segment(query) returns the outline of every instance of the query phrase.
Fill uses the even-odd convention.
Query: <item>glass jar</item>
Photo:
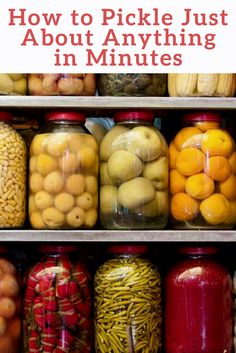
[[[213,257],[217,251],[214,247],[187,247],[180,250],[184,257],[177,262],[167,273],[165,284],[165,353],[221,353],[225,352],[230,353],[232,350],[232,280],[230,275],[226,269]]]
[[[91,96],[95,95],[96,91],[96,74],[51,74],[47,73],[45,74],[28,74],[28,87],[29,95],[36,95],[43,96],[54,95],[77,96]]]
[[[25,290],[23,314],[24,342],[24,353],[38,352],[69,353],[90,353],[92,346],[91,293],[90,279],[86,268],[75,258],[77,248],[72,245],[48,245],[39,247],[41,258],[31,269],[25,281]]]
[[[165,140],[161,133],[153,126],[154,118],[153,111],[120,111],[116,113],[114,117],[115,125],[105,136],[100,145],[100,158],[101,162],[100,167],[100,217],[103,227],[110,229],[160,229],[165,227],[167,223],[168,215],[168,148]]]
[[[174,228],[184,229],[232,229],[236,223],[236,154],[235,143],[230,134],[221,127],[221,117],[218,113],[202,112],[186,114],[183,119],[184,126],[176,135],[170,144],[169,149],[171,206],[170,204],[171,221]]]
[[[0,353],[20,353],[21,337],[21,298],[20,277],[14,264],[8,259],[7,254],[8,249],[2,246],[0,248],[0,271],[1,275],[0,282]]]
[[[159,269],[145,257],[147,253],[147,247],[144,245],[112,245],[108,250],[113,256],[99,267],[95,276],[95,296],[94,300],[95,312],[95,349],[96,353],[102,353],[110,351],[119,353],[134,352],[149,352],[156,353],[161,351],[162,312],[161,303],[161,290]]]
[[[0,73],[0,95],[26,95],[27,93],[27,75],[25,74],[18,74]]]
[[[232,97],[235,95],[236,85],[236,74],[213,74],[205,73],[203,74],[168,74],[168,90],[169,96],[178,97],[204,96],[215,97]]]
[[[26,157],[26,146],[24,140],[16,130],[12,126],[13,117],[11,113],[3,111],[0,111],[0,162],[1,166],[0,173],[0,228],[18,228],[23,226],[24,224],[26,213]]]
[[[167,87],[167,74],[100,74],[98,77],[98,94],[101,96],[165,96]]]
[[[234,271],[233,276],[233,299],[234,303],[233,314],[233,340],[234,352],[236,352],[236,271]]]
[[[98,172],[99,168],[98,151],[98,146],[95,139],[84,126],[85,120],[85,115],[77,112],[68,111],[62,112],[49,112],[45,118],[45,123],[40,132],[34,136],[30,146],[29,171],[29,218],[31,226],[36,229],[68,229],[91,228],[96,224],[98,211]]]

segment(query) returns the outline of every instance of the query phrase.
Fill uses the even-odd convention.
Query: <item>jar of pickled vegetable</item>
[[[199,229],[232,229],[236,223],[236,154],[235,143],[230,134],[221,127],[221,116],[216,113],[204,112],[188,113],[184,118],[184,126],[177,134],[172,141],[169,147],[170,169],[170,182],[171,204],[170,208],[172,224],[174,228]]]
[[[0,248],[0,271],[1,275],[0,282],[0,353],[20,353],[21,339],[21,306],[20,277],[14,264],[8,258],[7,253],[8,249],[2,246]]]
[[[40,132],[34,136],[30,146],[29,171],[29,218],[31,226],[36,229],[68,229],[91,228],[95,225],[97,220],[98,198],[98,146],[95,139],[84,126],[85,120],[85,115],[78,112],[65,111],[63,112],[51,112],[46,115],[45,119],[45,123]]]
[[[144,245],[124,245],[112,245],[108,249],[112,257],[99,267],[95,276],[95,296],[94,300],[95,312],[95,347],[96,353],[103,353],[108,352],[115,353],[138,352],[142,353],[149,352],[156,353],[161,351],[162,319],[160,274],[158,268],[146,258],[147,254],[147,247]]]
[[[98,77],[98,94],[102,96],[165,96],[167,87],[167,74],[100,74]]]
[[[1,166],[0,171],[0,228],[18,228],[23,226],[24,224],[26,213],[26,163],[27,165],[26,156],[26,146],[24,140],[16,130],[12,126],[13,117],[11,113],[3,111],[0,111],[0,162]]]
[[[71,245],[46,245],[39,248],[41,255],[40,260],[31,268],[25,281],[25,290],[23,314],[24,342],[24,353],[38,352],[67,353],[90,353],[92,346],[91,293],[90,277],[87,270],[84,265],[75,258],[77,248]]]
[[[0,73],[0,95],[26,95],[27,93],[27,75],[25,74],[18,74]]]
[[[183,257],[171,268],[167,274],[165,282],[165,353],[215,353],[232,352],[232,279],[228,272],[214,257],[217,251],[214,247],[186,247],[181,250]]]
[[[29,74],[28,79],[28,87],[29,95],[33,95],[46,96],[53,95],[76,96],[91,96],[95,95],[96,91],[96,74],[51,74],[47,73],[45,74]]]
[[[118,111],[114,117],[115,125],[105,136],[100,145],[100,158],[101,162],[100,167],[100,217],[103,227],[109,229],[160,229],[165,227],[167,223],[168,215],[168,148],[165,140],[161,133],[153,126],[154,118],[153,112],[149,111]]]

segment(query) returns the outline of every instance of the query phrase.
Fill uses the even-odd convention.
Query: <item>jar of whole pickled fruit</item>
[[[91,307],[92,303],[90,277],[87,270],[83,264],[76,260],[76,254],[77,248],[72,245],[48,245],[39,247],[41,258],[30,270],[25,280],[25,289],[23,313],[24,343],[24,353],[38,352],[69,353],[78,353],[82,352],[89,353],[92,347],[92,332]]]
[[[28,89],[29,95],[47,96],[52,95],[75,96],[91,96],[95,95],[96,91],[96,74],[54,74],[47,73],[43,74],[28,74]]]
[[[0,353],[20,353],[21,343],[21,299],[20,276],[14,264],[9,259],[7,255],[8,249],[1,245],[0,250],[0,271],[1,275],[0,282]]]
[[[225,73],[217,74],[211,74],[207,73],[197,74],[181,74],[168,74],[168,90],[169,96],[178,97],[204,96],[213,97],[232,97],[235,95],[236,87],[236,74],[223,74]]]
[[[138,352],[142,353],[149,352],[156,353],[161,351],[162,341],[162,314],[160,274],[158,268],[147,259],[147,249],[146,245],[113,245],[108,248],[111,258],[99,267],[95,276],[95,296],[94,300],[95,312],[94,323],[95,321],[95,347],[96,353],[102,353],[110,351],[119,353],[134,352]]]
[[[98,77],[98,94],[101,96],[165,96],[167,88],[167,74],[100,74]]]
[[[40,132],[34,136],[30,146],[29,171],[29,218],[31,226],[36,229],[68,229],[91,228],[96,224],[98,211],[98,169],[99,171],[98,146],[96,140],[88,131],[84,126],[85,120],[85,115],[78,112],[68,111],[49,112],[45,118],[45,123]]]
[[[221,117],[218,113],[202,112],[186,114],[183,119],[184,126],[176,135],[170,144],[169,149],[170,173],[170,192],[171,196],[170,205],[171,221],[174,228],[199,229],[232,229],[236,223],[236,157],[235,142],[229,133],[221,127]]]
[[[215,247],[188,247],[181,249],[183,257],[171,268],[167,274],[165,282],[165,353],[213,353],[232,352],[232,279],[228,272],[214,257],[217,251]]]
[[[127,111],[123,110],[116,113],[114,117],[115,125],[105,136],[100,145],[100,158],[101,162],[100,167],[100,217],[102,225],[108,229],[160,229],[166,227],[168,216],[168,148],[165,140],[162,134],[153,126],[154,118],[153,112],[140,110],[134,111]]]
[[[27,74],[18,74],[0,73],[0,95],[26,95],[27,93]]]
[[[11,113],[4,111],[0,111],[0,162],[1,166],[0,171],[0,228],[18,228],[23,226],[24,224],[26,213],[26,163],[27,165],[26,156],[26,146],[24,140],[16,130],[12,127],[13,117]]]

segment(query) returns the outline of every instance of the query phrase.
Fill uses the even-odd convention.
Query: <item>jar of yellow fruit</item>
[[[170,144],[169,149],[170,173],[170,192],[171,196],[170,205],[171,219],[173,227],[179,229],[232,229],[236,223],[236,156],[235,143],[230,134],[221,127],[221,117],[218,113],[200,112],[186,114],[183,118],[184,126],[176,135]]]
[[[0,94],[3,95],[26,95],[27,91],[27,75],[25,74],[16,74],[4,73],[0,73]]]
[[[45,123],[42,129],[33,139],[30,146],[29,169],[29,218],[31,226],[36,229],[68,229],[91,228],[95,226],[97,220],[98,198],[98,146],[95,139],[84,126],[86,120],[85,115],[75,111],[49,112],[45,118]]]

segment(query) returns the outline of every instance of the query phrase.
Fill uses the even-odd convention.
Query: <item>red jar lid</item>
[[[51,112],[46,114],[45,119],[47,121],[56,121],[60,120],[67,121],[72,121],[83,122],[83,124],[86,120],[85,114],[73,111],[59,111],[55,112]]]
[[[208,246],[206,247],[182,247],[179,249],[179,253],[184,254],[195,255],[216,254],[218,252],[216,247]]]
[[[153,111],[145,110],[141,110],[129,111],[123,110],[125,111],[119,111],[115,113],[114,117],[114,121],[116,122],[120,122],[130,120],[130,121],[139,120],[150,122],[154,122],[155,116]]]
[[[140,254],[147,253],[148,249],[149,248],[145,245],[112,245],[108,247],[108,252],[115,254]]]
[[[13,115],[9,112],[4,111],[0,111],[0,120],[3,121],[12,121],[13,117]]]
[[[61,254],[64,253],[76,252],[77,251],[77,247],[73,245],[41,245],[43,246],[39,246],[38,251],[41,253]]]
[[[189,113],[183,116],[183,121],[186,122],[200,122],[205,121],[212,122],[216,122],[220,123],[221,121],[221,117],[218,113],[208,112],[196,112],[192,113]]]

